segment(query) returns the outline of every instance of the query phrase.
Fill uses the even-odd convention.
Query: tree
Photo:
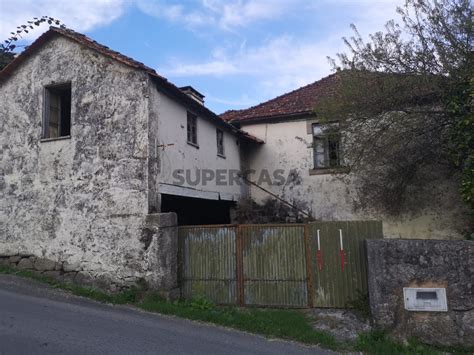
[[[18,47],[15,43],[22,38],[22,35],[29,33],[29,31],[33,30],[35,26],[39,26],[43,23],[47,23],[50,25],[54,24],[64,28],[66,27],[59,21],[49,16],[43,16],[40,18],[33,18],[33,20],[29,21],[25,25],[17,26],[16,30],[10,33],[11,36],[5,40],[0,45],[0,71],[13,60],[15,56],[14,51]]]
[[[408,196],[437,179],[460,175],[461,194],[465,202],[474,210],[474,119],[472,109],[473,100],[472,33],[472,11],[469,0],[407,0],[404,6],[397,9],[402,19],[401,25],[391,20],[386,24],[385,31],[370,35],[370,40],[365,42],[355,26],[351,25],[355,35],[349,39],[343,38],[349,51],[337,54],[337,60],[329,58],[338,75],[338,90],[316,107],[316,114],[328,120],[342,119],[341,126],[346,131],[345,156],[352,171],[357,173],[357,184],[363,205],[370,205],[394,214],[401,213]]]

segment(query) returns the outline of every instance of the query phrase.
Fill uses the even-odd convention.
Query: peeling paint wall
[[[256,170],[253,181],[257,180],[262,169],[266,169],[271,172],[277,169],[284,169],[287,180],[285,184],[272,186],[263,182],[262,186],[304,210],[310,211],[316,219],[325,220],[340,220],[379,219],[383,221],[384,235],[390,238],[420,238],[443,239],[458,239],[463,237],[462,233],[467,228],[470,221],[468,212],[460,199],[455,181],[441,181],[429,188],[431,193],[413,197],[413,204],[422,199],[428,207],[416,214],[406,214],[396,219],[371,211],[362,211],[354,209],[354,202],[357,202],[357,195],[353,183],[353,177],[343,174],[310,175],[309,171],[313,168],[312,135],[307,133],[307,124],[305,120],[286,122],[251,124],[243,125],[242,129],[265,141],[264,145],[254,149],[248,150],[243,158],[247,167]],[[252,198],[259,203],[263,201],[270,196],[257,188],[251,187]]]
[[[0,187],[0,255],[29,254],[58,262],[80,265],[83,276],[107,278],[118,284],[131,284],[141,277],[157,277],[155,267],[157,255],[149,252],[157,242],[153,239],[148,249],[142,237],[148,206],[149,170],[148,103],[150,84],[146,73],[128,67],[62,37],[56,37],[47,43],[33,56],[26,60],[0,88],[0,140],[1,144]],[[72,82],[71,138],[41,142],[43,95],[44,85]]]
[[[187,108],[160,92],[151,92],[152,104],[158,116],[158,126],[157,145],[165,145],[161,148],[156,148],[160,163],[159,176],[159,183],[164,184],[159,186],[159,190],[166,193],[211,199],[239,200],[241,188],[236,184],[226,184],[229,170],[240,170],[240,156],[238,138],[228,131],[224,131],[224,146],[225,158],[217,155],[216,125],[201,117],[197,117],[197,137],[198,147],[191,145],[187,143]],[[225,179],[224,184],[218,184],[217,179],[203,183],[202,179],[196,180],[196,169],[208,169],[216,173],[219,169],[223,172]],[[189,184],[186,179],[184,185],[180,185],[173,172],[178,169],[190,170],[190,177],[192,182],[196,181],[195,184]],[[187,178],[183,172],[182,177]],[[168,185],[179,185],[175,187]]]

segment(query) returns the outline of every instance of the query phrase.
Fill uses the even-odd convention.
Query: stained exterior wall
[[[368,281],[371,312],[377,326],[387,329],[394,335],[401,338],[417,337],[423,342],[432,344],[470,347],[474,346],[474,303],[472,277],[474,270],[474,242],[470,241],[400,240],[367,240],[368,268]],[[403,287],[440,287],[446,289],[448,312],[420,312],[406,311],[404,308]]]
[[[456,183],[452,181],[439,181],[428,189],[431,193],[412,197],[414,204],[424,203],[428,207],[415,214],[407,213],[400,217],[394,218],[372,211],[362,211],[355,208],[357,197],[353,182],[353,177],[343,174],[310,175],[310,171],[313,167],[312,135],[308,133],[306,120],[285,122],[252,124],[243,125],[242,129],[265,141],[264,145],[248,151],[244,157],[245,165],[251,169],[255,169],[254,181],[258,180],[261,170],[266,169],[271,172],[283,168],[285,177],[291,176],[284,185],[270,185],[262,180],[262,186],[306,211],[310,211],[317,220],[339,220],[378,219],[383,221],[384,235],[390,238],[407,238],[454,239],[463,237],[463,233],[470,222],[469,215],[459,197]],[[252,198],[258,202],[264,201],[269,195],[253,186],[251,192]],[[289,174],[294,168],[297,173]]]
[[[199,148],[187,143],[187,111],[186,107],[163,94],[157,91],[151,93],[151,104],[158,117],[158,128],[157,143],[166,147],[157,149],[160,164],[158,180],[160,192],[209,199],[237,201],[240,197],[241,187],[236,184],[231,185],[226,183],[229,170],[239,171],[240,167],[240,156],[238,139],[234,134],[224,130],[224,147],[225,157],[217,156],[216,125],[198,115],[197,122],[197,139]],[[206,169],[215,172],[219,170],[223,172],[225,179],[222,184],[218,184],[216,179],[203,183],[202,179],[196,180],[196,169],[201,170]],[[182,186],[172,173],[178,169],[190,171],[191,182],[197,181],[191,184],[186,179]],[[181,176],[185,178],[184,172]],[[174,187],[169,185],[179,185]]]
[[[0,139],[1,143],[0,188],[0,254],[7,255],[25,254],[77,265],[84,277],[100,277],[121,284],[133,283],[140,277],[156,277],[157,256],[152,244],[157,241],[148,240],[144,231],[145,219],[148,209],[148,148],[148,93],[150,86],[148,76],[143,72],[127,67],[62,37],[56,37],[45,45],[17,69],[9,79],[0,85]],[[71,81],[72,92],[71,135],[69,139],[40,142],[44,85]]]

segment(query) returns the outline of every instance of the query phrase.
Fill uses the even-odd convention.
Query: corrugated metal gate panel
[[[259,305],[303,307],[307,306],[307,287],[304,236],[304,225],[241,225],[240,230],[242,242],[243,284],[244,303],[248,305]]]
[[[232,225],[228,226],[179,227],[180,257],[180,278],[182,297],[189,299],[198,296],[205,296],[216,303],[223,304],[233,304],[237,302],[236,252],[236,227]]]
[[[360,297],[358,292],[367,293],[367,273],[366,256],[363,239],[382,238],[382,223],[377,221],[352,221],[348,222],[317,222],[309,224],[309,231],[311,238],[312,262],[312,270],[314,290],[313,307],[331,307],[342,308],[347,307],[347,303]],[[340,230],[342,234],[342,242],[344,254],[344,270],[342,264]],[[319,255],[323,261],[318,260],[318,229],[319,231],[320,251]]]
[[[180,268],[179,272],[182,296],[188,299],[199,296],[205,296],[219,304],[230,304],[301,307],[309,306],[320,307],[347,307],[347,302],[358,298],[358,290],[367,293],[367,271],[366,256],[363,239],[382,238],[382,223],[375,221],[351,221],[349,222],[317,222],[308,224],[274,225],[244,225],[188,226],[179,228],[179,252]],[[340,237],[341,230],[344,253],[344,271],[342,267]],[[318,253],[317,233],[318,229],[320,252]],[[318,260],[318,256],[322,256],[322,264]]]

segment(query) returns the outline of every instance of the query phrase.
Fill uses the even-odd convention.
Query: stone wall
[[[369,294],[371,311],[376,325],[390,331],[394,336],[405,339],[413,336],[424,342],[437,345],[449,345],[474,346],[474,241],[399,240],[367,240]],[[448,312],[412,312],[404,310],[403,287],[446,287]]]
[[[150,208],[148,178],[149,172],[149,91],[151,87],[147,74],[103,56],[68,39],[58,36],[48,41],[33,55],[24,61],[0,87],[1,104],[0,109],[0,255],[16,258],[21,255],[48,261],[63,267],[56,270],[44,270],[64,272],[64,265],[76,265],[75,272],[92,279],[109,280],[110,284],[129,285],[142,278],[155,280],[160,273],[155,269],[157,252],[154,246],[156,235],[152,235],[151,239],[143,237]],[[71,82],[71,136],[54,140],[41,140],[45,85]]]
[[[165,298],[177,298],[179,294],[177,278],[178,238],[177,215],[173,213],[160,213],[158,214],[149,214],[146,219],[146,223],[141,234],[140,241],[144,243],[149,254],[148,266],[149,270],[135,279],[122,280],[112,278],[106,274],[99,274],[88,271],[87,263],[83,264],[57,261],[31,254],[0,254],[0,265],[19,270],[29,271],[49,277],[59,282],[92,287],[109,292],[118,292],[132,286],[145,286],[161,292]]]
[[[117,284],[108,278],[105,278],[100,275],[93,276],[88,272],[83,270],[82,266],[78,263],[72,264],[65,262],[58,262],[48,259],[26,254],[19,254],[15,255],[0,255],[0,265],[5,266],[22,271],[28,271],[48,277],[62,283],[93,287],[102,290],[110,292],[117,292],[135,284],[134,282],[127,285],[122,282]]]

